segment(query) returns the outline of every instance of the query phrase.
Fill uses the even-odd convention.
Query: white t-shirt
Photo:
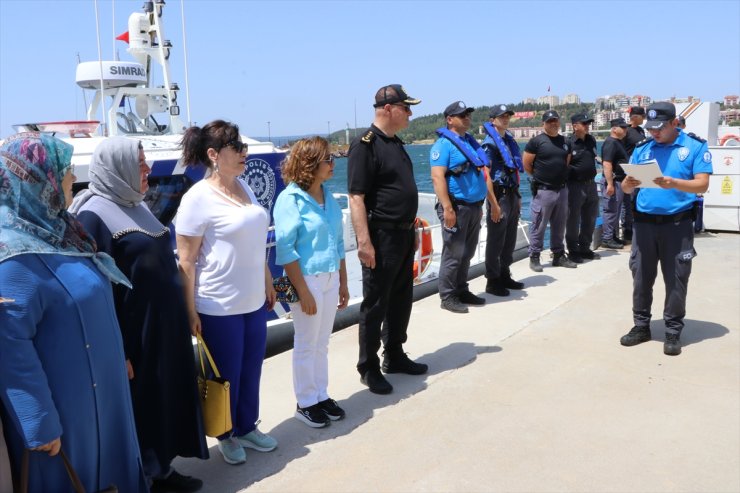
[[[175,220],[177,234],[204,238],[196,263],[195,286],[195,306],[199,313],[219,316],[250,313],[260,308],[265,302],[265,270],[267,231],[269,226],[269,213],[259,204],[254,193],[244,181],[238,180],[250,198],[251,204],[242,207],[226,199],[209,185],[205,180],[200,180],[183,197]]]

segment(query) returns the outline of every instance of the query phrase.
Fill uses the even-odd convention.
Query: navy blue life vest
[[[464,139],[447,128],[443,127],[436,130],[437,134],[447,139],[455,145],[466,158],[468,162],[477,168],[485,167],[490,165],[488,157],[483,149],[480,145],[470,134],[466,133]],[[470,148],[464,144],[467,142],[473,148],[475,152],[471,152]],[[462,173],[468,169],[466,165]],[[458,174],[451,170],[452,174]]]
[[[503,139],[493,125],[489,122],[484,122],[484,129],[486,133],[495,143],[507,167],[522,172],[524,172],[522,160],[518,145],[510,134],[506,133]],[[513,143],[513,146],[509,146],[505,140]]]

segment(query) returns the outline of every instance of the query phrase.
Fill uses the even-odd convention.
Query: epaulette
[[[372,130],[368,130],[366,134],[361,138],[361,142],[368,144],[372,143],[376,136],[374,132]]]
[[[688,136],[700,142],[700,143],[704,143],[708,142],[704,139],[698,136],[692,132],[687,133]]]
[[[639,142],[635,145],[635,149],[639,147],[643,146],[653,141],[653,139],[654,138],[650,137]]]

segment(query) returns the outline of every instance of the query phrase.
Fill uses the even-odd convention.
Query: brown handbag
[[[197,339],[198,350],[201,369],[201,373],[198,377],[198,385],[202,408],[204,425],[206,435],[212,437],[221,436],[232,429],[232,424],[230,406],[230,383],[222,378],[208,349],[199,333]],[[206,378],[204,358],[204,353],[214,374],[213,378]]]
[[[71,463],[63,450],[60,449],[59,455],[64,464],[65,469],[72,485],[76,493],[86,493],[86,491]],[[22,461],[21,477],[19,493],[28,493],[30,452],[28,449],[24,449]],[[112,485],[107,488],[98,492],[100,493],[118,493],[118,488]]]

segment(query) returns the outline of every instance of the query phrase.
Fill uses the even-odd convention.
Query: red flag
[[[550,92],[550,85],[548,85],[547,92]],[[128,34],[127,32],[126,34]]]
[[[129,43],[129,33],[127,30],[126,32],[120,35],[115,38],[116,40],[120,40],[126,42],[128,45]]]

